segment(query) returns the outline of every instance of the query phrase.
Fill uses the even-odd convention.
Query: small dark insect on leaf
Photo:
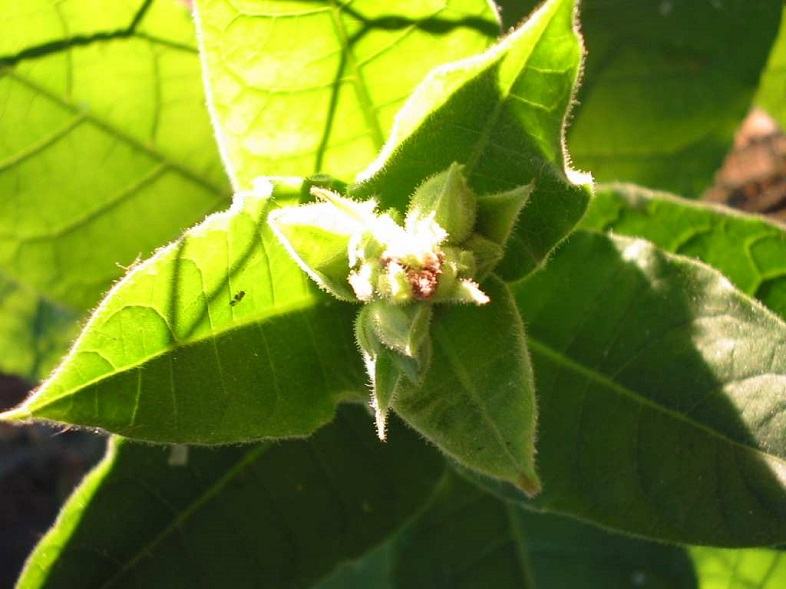
[[[240,302],[244,297],[246,293],[246,292],[242,290],[240,291],[239,291],[235,294],[230,302],[230,305],[233,306]]]

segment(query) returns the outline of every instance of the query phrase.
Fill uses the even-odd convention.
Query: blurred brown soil
[[[714,186],[704,194],[704,198],[749,212],[764,214],[781,221],[786,221],[786,134],[768,114],[759,109],[753,109],[746,118],[738,131],[733,148],[716,176]]]
[[[25,558],[52,523],[62,503],[103,451],[104,438],[84,432],[64,432],[45,426],[30,426],[18,427],[0,424],[0,589],[12,587],[20,571]],[[24,399],[30,389],[29,384],[19,379],[0,374],[0,410],[10,408]]]

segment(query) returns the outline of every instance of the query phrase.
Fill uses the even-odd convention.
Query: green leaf
[[[786,128],[786,18],[782,14],[780,28],[774,44],[771,50],[767,65],[762,75],[758,91],[755,98],[756,103],[763,108],[776,119],[782,128]],[[783,12],[786,13],[786,7]]]
[[[24,10],[4,8],[19,3],[3,2],[4,31],[14,30],[12,46],[19,52],[0,56],[0,195],[0,269],[7,277],[80,314],[93,306],[107,287],[124,272],[121,267],[175,237],[210,211],[227,203],[229,194],[206,114],[191,23],[186,5],[170,0],[135,2],[137,9],[129,14],[129,3],[114,2],[97,8],[95,1],[65,5],[35,0],[36,9],[25,1]],[[115,29],[123,18],[127,22],[122,29]],[[62,35],[73,23],[75,32]]]
[[[588,212],[582,221],[582,227],[604,231],[609,230],[619,234],[644,238],[671,252],[697,258],[719,270],[740,290],[758,299],[781,317],[786,319],[786,233],[782,225],[769,221],[763,217],[744,214],[725,207],[689,201],[664,193],[660,193],[630,185],[601,185],[598,189]]]
[[[515,483],[528,493],[538,493],[539,483],[534,467],[534,446],[536,411],[532,373],[526,347],[523,329],[508,288],[502,281],[493,276],[482,285],[492,301],[480,307],[465,305],[443,305],[435,307],[431,331],[433,350],[431,364],[422,384],[417,386],[402,380],[393,401],[395,412],[447,454],[471,469]]]
[[[734,133],[748,110],[778,27],[782,0],[725,0],[721,2],[686,0],[658,0],[631,2],[624,0],[586,0],[582,14],[582,30],[586,36],[588,51],[586,78],[568,142],[576,167],[591,170],[596,181],[630,181],[696,198],[710,185],[732,143]]]
[[[689,552],[694,562],[701,589],[779,589],[786,585],[786,553],[781,550],[763,549],[727,550],[708,547],[690,547]]]
[[[629,181],[695,198],[708,188],[732,144],[734,133],[749,108],[779,23],[782,0],[702,0],[583,0],[581,14],[582,31],[587,45],[587,60],[582,89],[567,141],[576,167],[590,170],[598,182]],[[771,55],[757,99],[777,117],[784,104],[783,58]],[[539,0],[497,0],[502,6],[503,26],[513,26],[518,17],[539,4]]]
[[[64,362],[24,405],[3,417],[7,419],[40,418],[99,428],[142,440],[190,443],[225,443],[269,437],[306,435],[332,418],[336,404],[346,393],[361,390],[363,381],[352,335],[353,307],[339,303],[317,291],[272,234],[266,220],[273,185],[260,183],[258,192],[238,195],[232,209],[213,215],[130,272],[98,307]],[[297,183],[276,185],[275,204],[288,205],[308,192]]]
[[[18,585],[19,589],[43,587],[306,587],[344,560],[360,556],[399,527],[427,501],[443,471],[443,461],[413,434],[393,421],[392,439],[387,445],[377,442],[367,415],[358,407],[345,407],[335,422],[307,440],[214,449],[189,447],[188,465],[170,465],[167,450],[113,439],[108,454],[71,497],[56,522],[29,559]]]
[[[786,362],[781,351],[786,342],[786,324],[756,302],[737,292],[725,277],[698,262],[659,251],[645,241],[579,232],[564,246],[545,269],[514,286],[516,301],[529,331],[528,343],[538,384],[539,416],[538,461],[544,492],[535,505],[660,540],[728,546],[750,546],[783,542],[786,538],[786,408],[782,400],[786,386]]]
[[[349,180],[372,160],[387,137],[396,111],[422,77],[434,66],[481,51],[499,34],[499,26],[490,3],[483,0],[448,0],[436,3],[409,2],[392,4],[376,0],[316,0],[309,2],[232,2],[228,0],[198,0],[198,23],[215,126],[229,173],[236,187],[247,188],[257,175],[306,175],[321,171]]]
[[[49,301],[28,288],[0,274],[0,373],[17,375],[33,383],[46,376],[65,352],[72,340],[76,337],[77,317],[73,312]]]
[[[611,534],[570,519],[527,511],[484,492],[452,475],[443,481],[430,507],[396,536],[358,561],[343,565],[327,579],[317,585],[318,589],[390,589],[394,587],[491,587],[503,589],[517,587],[571,588],[575,589],[640,587],[671,589],[691,589],[696,586],[692,563],[683,549]]]
[[[509,251],[514,251],[500,267],[504,277],[517,277],[535,268],[572,228],[585,211],[589,187],[572,182],[586,183],[589,179],[579,178],[567,168],[567,157],[563,148],[563,133],[581,62],[581,42],[574,26],[574,0],[549,0],[520,28],[485,53],[466,60],[438,68],[418,87],[400,112],[390,138],[378,159],[362,174],[363,182],[350,190],[363,198],[378,196],[383,206],[393,206],[403,211],[411,194],[422,179],[442,171],[454,162],[462,163],[471,187],[480,196],[508,190],[534,182],[535,188],[516,228]]]

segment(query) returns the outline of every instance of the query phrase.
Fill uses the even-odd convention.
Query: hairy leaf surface
[[[345,407],[334,423],[307,440],[216,449],[190,447],[186,465],[171,464],[169,450],[113,439],[104,461],[90,474],[66,504],[55,525],[33,552],[19,582],[18,588],[89,586],[93,587],[306,587],[344,560],[360,556],[409,519],[427,501],[443,470],[443,461],[413,434],[394,421],[390,444],[379,444],[368,416],[359,407]]]
[[[353,307],[341,304],[316,291],[273,236],[265,220],[269,207],[295,202],[302,194],[300,181],[279,185],[271,200],[272,185],[263,182],[257,192],[238,195],[232,209],[211,216],[132,271],[115,286],[90,319],[62,366],[9,418],[40,418],[98,427],[135,438],[153,441],[200,443],[223,443],[277,436],[305,435],[331,419],[339,399],[347,392],[362,389],[363,377],[352,336]]]
[[[511,241],[510,255],[501,268],[505,278],[520,276],[541,263],[551,250],[573,227],[583,214],[588,196],[588,186],[574,184],[563,147],[563,134],[581,63],[581,40],[574,26],[575,0],[549,0],[521,27],[483,54],[435,69],[416,90],[399,113],[390,138],[378,159],[362,175],[363,182],[353,188],[354,194],[366,197],[377,194],[383,204],[404,210],[410,196],[419,183],[456,162],[465,164],[464,173],[478,195],[504,191],[534,182],[534,191],[522,213]]]
[[[227,0],[197,0],[201,44],[214,120],[226,165],[235,186],[245,190],[257,175],[306,175],[322,171],[349,181],[374,158],[388,135],[396,111],[422,77],[434,66],[484,50],[500,32],[491,4],[483,0],[439,0],[426,2],[388,3],[378,0],[314,0],[307,2],[234,2]]]
[[[535,436],[537,417],[532,370],[527,352],[523,327],[507,285],[494,276],[482,284],[492,302],[480,307],[468,305],[443,305],[435,307],[431,330],[434,347],[431,365],[421,386],[414,386],[404,380],[397,388],[392,406],[399,415],[449,455],[472,469],[513,482],[529,493],[537,493],[540,485],[534,468]]]
[[[785,541],[786,529],[786,325],[764,307],[735,290],[726,278],[700,263],[661,252],[645,241],[580,232],[573,236],[544,270],[514,286],[518,305],[529,332],[528,340],[539,388],[538,464],[545,492],[534,503],[544,508],[568,513],[612,527],[663,540],[731,546],[761,545]]]

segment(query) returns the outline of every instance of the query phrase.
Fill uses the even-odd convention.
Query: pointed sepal
[[[428,336],[432,310],[429,304],[419,302],[402,305],[397,305],[384,301],[374,301],[367,306],[367,311],[376,335],[385,346],[411,358],[416,358],[425,340]]]
[[[477,198],[468,185],[463,173],[463,165],[454,162],[448,169],[428,179],[418,187],[412,197],[404,226],[409,227],[421,220],[431,218],[448,233],[447,244],[459,244],[471,234],[476,221],[477,207]]]
[[[534,181],[529,184],[520,186],[508,191],[489,195],[485,195],[478,199],[478,210],[475,231],[504,248],[512,232],[521,211],[529,200],[534,188]]]

